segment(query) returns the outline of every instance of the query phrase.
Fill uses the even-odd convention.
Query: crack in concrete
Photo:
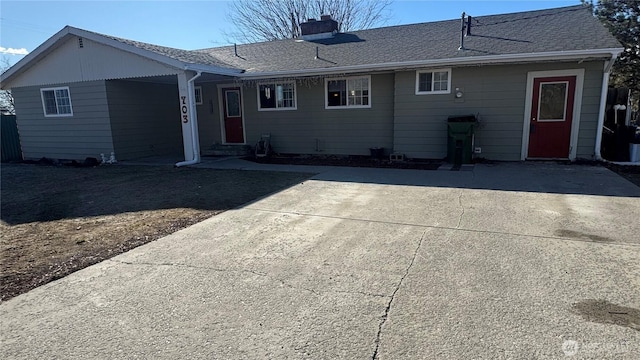
[[[268,209],[252,208],[249,207],[244,210],[251,210],[261,212],[302,216],[316,217],[321,218],[343,220],[355,221],[393,225],[409,226],[413,227],[460,231],[483,234],[488,234],[505,235],[521,237],[527,237],[539,239],[546,239],[581,242],[596,243],[601,244],[603,243],[585,239],[580,239],[556,236],[548,235],[527,234],[511,232],[490,230],[479,230],[463,228],[457,228],[449,226],[429,225],[413,223],[376,220],[368,219],[325,215],[297,212],[272,210]],[[625,246],[640,247],[639,243],[620,241],[605,244],[608,246]]]
[[[456,226],[456,229],[460,229],[461,222],[465,212],[465,209],[462,202],[463,191],[461,190],[459,194],[458,199],[459,205],[461,209],[461,212],[459,216],[458,222]]]
[[[318,296],[325,294],[354,294],[372,297],[390,297],[385,294],[370,293],[362,291],[346,291],[342,290],[324,291],[317,291],[311,288],[295,286],[281,279],[262,272],[246,269],[226,269],[192,265],[175,263],[161,263],[139,262],[130,262],[113,259],[106,259],[109,261],[126,265],[137,266],[164,266],[188,268],[203,270],[207,270],[219,272],[245,272],[268,278],[272,280],[280,283],[284,286],[297,290],[303,290]]]
[[[420,249],[424,240],[427,230],[425,230],[422,235],[415,250],[412,258],[403,275],[391,295],[380,323],[379,324],[378,331],[376,335],[375,344],[375,348],[371,358],[372,360],[376,360],[378,358],[378,354],[380,343],[381,336],[383,327],[386,322],[388,318],[389,313],[396,294],[399,290],[404,280],[408,275],[410,270],[414,263],[418,255]]]

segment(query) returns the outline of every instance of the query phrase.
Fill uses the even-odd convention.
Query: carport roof
[[[236,76],[244,72],[227,64],[212,55],[150,44],[97,33],[69,26],[66,26],[6,71],[1,74],[2,89],[9,89],[13,81],[23,73],[28,72],[30,67],[46,57],[57,49],[72,37],[86,38],[101,44],[130,53],[158,62],[178,71],[190,70],[199,71],[215,74]]]
[[[233,69],[233,66],[207,53],[194,51],[185,50],[168,47],[147,43],[97,33],[91,32],[94,34],[112,39],[121,43],[132,46],[139,49],[145,50],[177,60],[187,64],[209,65],[224,68]]]

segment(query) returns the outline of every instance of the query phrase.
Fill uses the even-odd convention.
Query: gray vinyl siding
[[[597,130],[598,116],[601,95],[601,91],[603,72],[603,62],[591,62],[585,64],[585,74],[582,101],[580,126],[578,134],[577,154],[576,158],[592,159],[594,155],[595,142]]]
[[[243,87],[246,141],[251,145],[255,144],[262,134],[271,133],[273,150],[282,153],[359,155],[368,155],[370,147],[384,147],[391,150],[393,143],[393,96],[394,74],[371,75],[371,108],[342,109],[325,109],[324,80],[310,81],[300,81],[296,82],[297,102],[297,110],[269,111],[258,111],[256,86]]]
[[[479,114],[481,122],[476,129],[475,146],[483,148],[480,157],[497,160],[520,160],[522,144],[527,75],[531,71],[540,71],[585,68],[585,77],[578,147],[578,157],[591,157],[593,152],[602,74],[602,62],[544,64],[510,65],[452,68],[451,94],[415,95],[415,71],[400,72],[396,74],[394,143],[396,151],[409,157],[439,159],[447,156],[447,118],[451,115]],[[460,88],[464,93],[463,100],[455,100],[454,93],[455,88]]]
[[[44,157],[56,159],[83,160],[87,157],[99,158],[99,153],[110,153],[113,149],[105,85],[103,80],[77,83],[12,88],[12,92],[14,97],[17,117],[17,123],[20,135],[23,154],[25,159],[38,159]],[[40,88],[68,86],[72,105],[73,116],[65,117],[44,117]]]
[[[202,87],[202,105],[196,105],[200,146],[202,150],[209,149],[212,145],[217,144],[222,142],[221,131],[220,112],[219,107],[218,90],[215,83],[203,83],[195,85]]]
[[[178,90],[176,84],[166,84],[120,80],[106,81],[106,86],[109,102],[109,112],[111,116],[111,127],[115,152],[118,159],[124,160],[156,155],[182,155],[182,134],[178,102]]]

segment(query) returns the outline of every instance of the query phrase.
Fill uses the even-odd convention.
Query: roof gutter
[[[193,159],[180,162],[176,163],[174,167],[180,167],[184,166],[193,165],[201,161],[199,139],[197,121],[197,113],[195,104],[194,91],[194,81],[201,76],[202,72],[198,71],[197,74],[187,81],[187,86],[188,92],[190,119],[190,126],[192,141]]]
[[[552,60],[556,61],[569,60],[582,60],[586,58],[605,57],[609,57],[613,54],[620,54],[624,49],[622,48],[610,48],[606,49],[562,51],[539,53],[505,54],[501,55],[477,56],[473,56],[461,58],[455,58],[382,63],[311,69],[284,71],[265,72],[249,74],[245,74],[235,75],[242,79],[260,79],[276,77],[306,76],[339,74],[347,72],[369,72],[373,70],[396,70],[414,67],[428,67],[443,66],[466,65],[484,65],[523,62]]]
[[[185,70],[190,70],[192,71],[206,73],[220,75],[236,77],[241,76],[244,72],[244,70],[238,70],[223,68],[212,66],[193,64],[185,64]]]
[[[594,150],[594,156],[595,160],[602,160],[601,152],[602,140],[605,116],[607,95],[608,93],[608,86],[610,74],[611,69],[620,52],[610,54],[612,59],[605,61],[604,65],[604,69],[601,90],[600,104],[599,108],[596,138]]]

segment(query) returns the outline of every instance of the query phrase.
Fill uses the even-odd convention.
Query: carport
[[[22,142],[22,149],[26,159],[48,157],[57,159],[80,160],[114,152],[118,159],[139,158],[145,156],[184,153],[184,161],[177,166],[198,162],[200,154],[198,119],[195,88],[198,83],[230,83],[240,71],[225,66],[209,55],[152,45],[99,34],[67,26],[33,51],[2,75],[2,88],[12,90],[21,101],[16,103],[17,120]],[[47,91],[69,103],[61,112],[57,111],[58,98],[54,98],[51,109],[45,106],[44,95]],[[55,137],[44,137],[44,134],[57,133]],[[42,113],[31,110],[42,108]]]

